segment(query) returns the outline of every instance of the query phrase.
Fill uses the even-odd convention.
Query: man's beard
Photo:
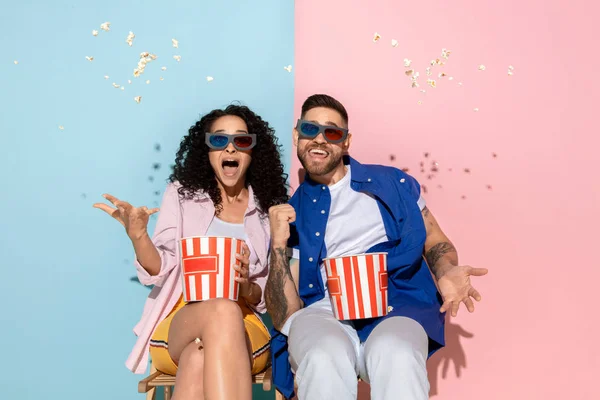
[[[304,169],[309,175],[316,176],[323,176],[328,174],[337,168],[341,163],[343,155],[341,152],[337,154],[330,151],[328,151],[329,154],[327,163],[321,163],[317,165],[313,164],[311,165],[307,160],[309,151],[319,147],[311,147],[306,149],[302,154],[298,148],[297,155]]]

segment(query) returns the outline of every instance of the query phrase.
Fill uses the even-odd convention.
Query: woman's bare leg
[[[202,386],[206,400],[251,400],[252,393],[251,380],[251,366],[248,354],[247,342],[241,309],[235,302],[225,299],[216,299],[197,303],[188,304],[176,313],[171,323],[169,331],[169,355],[179,365],[178,378],[181,374],[181,385],[193,387],[193,383],[188,382],[192,379],[203,379]],[[197,366],[187,366],[188,346],[192,346],[188,351],[193,353],[193,345],[199,353],[203,353],[202,377],[198,377],[186,370]],[[185,394],[186,389],[180,387],[176,391],[178,400],[197,400],[203,398],[190,392],[188,398]],[[195,342],[195,338],[200,338],[203,345],[203,351],[198,350],[198,346]]]
[[[187,345],[179,356],[178,371],[176,377],[176,389],[172,400],[183,400],[188,399],[201,400],[205,400],[203,383],[204,357],[204,353],[203,349],[199,349],[199,345],[193,342]]]

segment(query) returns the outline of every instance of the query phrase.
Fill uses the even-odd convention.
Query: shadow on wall
[[[446,347],[434,354],[427,362],[427,367],[430,385],[430,398],[439,394],[438,389],[438,383],[441,375],[441,379],[446,379],[452,363],[457,378],[461,378],[461,371],[467,367],[466,356],[463,346],[461,344],[461,338],[471,338],[475,335],[466,331],[459,325],[451,322],[448,317],[446,324]],[[358,386],[358,400],[370,400],[370,388],[368,384],[360,382]]]

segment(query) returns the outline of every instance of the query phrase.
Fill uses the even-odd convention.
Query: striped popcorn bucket
[[[371,253],[357,255],[323,259],[326,270],[328,289],[335,317],[339,320],[350,320],[386,316],[388,309],[387,289],[388,285],[387,266],[387,253]]]
[[[218,298],[226,298],[237,302],[239,289],[239,283],[234,279],[240,275],[231,267],[234,263],[239,266],[240,262],[235,258],[235,254],[240,254],[242,241],[234,238],[224,237],[189,237],[180,239],[180,248],[184,302],[200,301]]]

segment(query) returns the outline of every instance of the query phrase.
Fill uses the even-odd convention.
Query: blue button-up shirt
[[[351,189],[370,194],[377,200],[389,241],[372,246],[367,252],[387,252],[388,280],[388,304],[391,308],[387,316],[351,321],[361,341],[365,342],[373,329],[384,319],[395,316],[405,316],[413,319],[422,325],[429,337],[429,356],[444,345],[444,315],[438,311],[442,302],[429,269],[422,255],[426,236],[423,218],[417,202],[420,196],[420,187],[416,179],[396,168],[377,165],[363,165],[348,156],[343,161],[351,166]],[[312,181],[308,176],[289,201],[296,211],[296,221],[292,227],[288,246],[299,250],[300,259],[299,276],[299,294],[306,307],[322,299],[326,294],[320,270],[323,259],[328,256],[324,240],[331,202],[329,187]],[[294,380],[288,358],[287,337],[273,328],[271,346],[274,384],[288,399],[294,394]]]

